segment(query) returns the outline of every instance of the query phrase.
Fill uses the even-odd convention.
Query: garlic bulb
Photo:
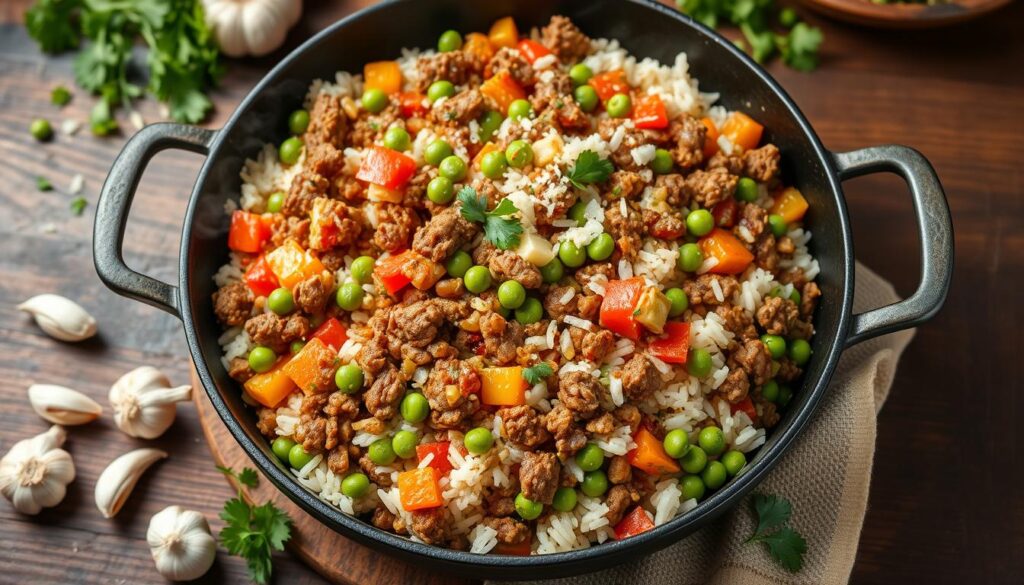
[[[40,328],[49,335],[59,340],[75,342],[84,340],[93,336],[97,330],[96,320],[78,304],[64,297],[54,294],[43,294],[35,296],[20,304],[17,308],[32,315]]]
[[[99,417],[102,412],[102,407],[86,395],[71,389],[62,386],[42,384],[34,384],[28,388],[29,401],[37,414],[49,422],[64,425],[78,425],[90,422]]]
[[[174,421],[176,413],[176,403],[190,399],[191,387],[186,385],[172,388],[167,377],[157,369],[149,366],[143,366],[125,374],[110,388],[109,399],[114,409],[114,418],[118,427],[130,436],[150,439],[158,437],[166,431]]]
[[[116,515],[124,504],[137,482],[145,471],[154,463],[169,456],[166,452],[155,449],[144,448],[132,451],[121,456],[112,461],[103,471],[97,481],[94,494],[97,507],[106,519]]]
[[[269,53],[280,46],[284,41],[288,30],[298,21],[302,11],[301,0],[203,0],[207,25],[213,30],[222,51],[228,56],[237,57],[248,55],[260,56]]]
[[[206,519],[201,513],[176,506],[169,506],[151,518],[146,536],[158,572],[165,578],[175,581],[187,581],[199,578],[209,570],[215,559],[217,546]]]
[[[61,426],[53,426],[46,432],[29,439],[18,441],[0,461],[0,492],[10,501],[18,512],[34,515],[40,512],[42,508],[57,506],[66,495],[66,487],[75,477],[75,469],[70,454],[61,448],[67,435]]]

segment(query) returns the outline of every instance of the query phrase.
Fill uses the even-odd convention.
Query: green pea
[[[276,353],[270,348],[262,346],[256,346],[248,353],[248,362],[251,369],[259,374],[270,370],[274,365],[277,359]]]
[[[296,444],[289,450],[288,457],[288,462],[291,467],[298,470],[301,469],[312,460],[314,455],[306,452],[301,444]]]
[[[355,472],[345,477],[341,483],[341,488],[342,494],[351,498],[360,498],[364,496],[369,492],[370,484],[366,475],[360,472]]]
[[[414,432],[407,430],[401,430],[396,433],[392,439],[392,447],[397,456],[403,459],[407,459],[416,455],[416,447],[418,443],[418,438]]]
[[[730,450],[723,454],[720,459],[729,477],[735,476],[747,463],[744,453],[736,450]]]
[[[689,301],[687,294],[681,288],[674,287],[667,290],[665,293],[671,304],[669,314],[672,317],[678,316],[682,314],[688,309]]]
[[[501,305],[506,308],[511,309],[516,309],[522,306],[526,300],[526,291],[522,284],[514,280],[509,280],[502,283],[498,288],[498,298]]]
[[[567,215],[568,218],[574,220],[578,226],[583,227],[586,223],[585,211],[587,207],[587,202],[581,200],[578,201],[569,208]]]
[[[588,443],[575,455],[575,459],[578,466],[585,472],[593,471],[601,468],[604,461],[604,452],[600,447],[592,443]]]
[[[752,179],[748,177],[743,177],[739,179],[736,188],[736,196],[739,200],[747,202],[753,202],[757,200],[758,196],[758,187],[756,182]]]
[[[272,451],[277,458],[283,462],[287,462],[288,460],[289,452],[296,443],[290,438],[281,436],[283,437],[277,437],[273,442],[271,446]]]
[[[383,141],[383,145],[387,148],[397,151],[404,151],[409,148],[411,140],[409,135],[405,128],[396,125],[389,127],[384,136]]]
[[[699,475],[687,475],[680,480],[680,486],[681,492],[680,501],[686,501],[692,499],[700,500],[705,495],[705,486]]]
[[[493,446],[493,435],[487,428],[477,427],[467,432],[464,438],[464,444],[467,450],[471,453],[479,455],[487,452]]]
[[[710,461],[701,473],[701,477],[707,488],[714,490],[724,485],[727,478],[727,472],[725,466],[719,461]]]
[[[531,103],[524,99],[516,99],[509,105],[507,114],[509,118],[516,120],[524,118],[531,118],[533,113]]]
[[[786,352],[786,342],[783,337],[776,335],[766,334],[761,336],[761,340],[767,348],[772,358],[777,360],[783,357]]]
[[[711,356],[709,352],[702,348],[694,348],[690,350],[687,361],[687,369],[690,374],[698,378],[703,378],[710,374],[713,365]]]
[[[772,214],[768,216],[769,226],[773,235],[777,238],[784,236],[788,231],[788,225],[783,217],[777,214]]]
[[[351,266],[350,271],[352,278],[357,282],[361,284],[369,283],[372,279],[372,274],[374,269],[375,261],[372,257],[363,255],[354,260]]]
[[[537,299],[529,296],[520,307],[514,311],[516,321],[523,325],[528,325],[539,322],[543,317],[543,308],[541,302]]]
[[[468,170],[466,162],[461,158],[456,155],[451,155],[442,160],[438,167],[440,175],[449,179],[454,182],[463,180],[466,176]]]
[[[557,282],[564,276],[564,267],[561,261],[557,258],[553,258],[550,262],[540,268],[541,275],[544,282],[549,284]]]
[[[371,113],[378,113],[382,111],[387,107],[389,99],[386,93],[377,87],[365,90],[361,98],[362,107]]]
[[[584,473],[584,478],[581,484],[581,489],[585,495],[592,497],[600,497],[608,490],[608,478],[603,470],[599,469]]]
[[[578,63],[571,68],[569,72],[569,76],[574,86],[580,86],[587,83],[593,75],[592,69],[584,63]]]
[[[449,178],[442,176],[432,178],[427,187],[427,195],[429,200],[437,204],[446,204],[452,201],[454,197],[454,184]]]
[[[768,380],[761,388],[762,397],[769,402],[778,402],[780,393],[780,385],[774,380]]]
[[[455,88],[453,84],[445,79],[433,82],[428,88],[427,93],[428,100],[433,103],[444,97],[452,97],[455,93]]]
[[[463,44],[463,40],[461,34],[454,30],[447,30],[439,36],[437,48],[439,52],[449,52],[456,51],[462,48]]]
[[[446,264],[446,270],[449,275],[453,277],[462,278],[473,265],[472,257],[466,252],[462,250],[458,250],[449,258]]]
[[[706,235],[712,231],[714,227],[714,218],[708,210],[704,209],[696,209],[688,214],[686,218],[686,226],[689,233],[699,237]]]
[[[41,118],[36,118],[30,124],[30,134],[38,141],[46,141],[50,139],[53,133],[51,125],[49,121]]]
[[[390,440],[381,438],[375,441],[369,446],[367,453],[372,462],[378,465],[390,465],[396,459],[396,455],[392,447]]]
[[[689,438],[685,430],[679,429],[675,429],[666,433],[663,443],[664,449],[669,456],[677,459],[683,457],[690,448]]]
[[[700,268],[704,261],[703,253],[699,246],[693,243],[689,243],[682,245],[679,249],[679,258],[677,262],[677,267],[686,272],[695,272]]]
[[[651,167],[654,172],[658,174],[669,174],[673,169],[674,161],[670,151],[663,149],[656,149],[654,158],[651,162]]]
[[[500,127],[504,119],[500,112],[489,110],[483,114],[478,121],[479,129],[479,137],[482,142],[486,143]]]
[[[788,352],[790,359],[799,366],[805,365],[810,359],[812,351],[809,343],[803,339],[795,339],[790,342]]]
[[[488,153],[481,159],[480,168],[481,172],[488,178],[493,179],[500,179],[508,168],[508,164],[505,153],[500,151],[493,151]]]
[[[585,112],[593,112],[596,108],[599,102],[599,97],[595,89],[589,85],[581,85],[573,91],[574,98],[581,110]]]
[[[801,296],[800,292],[794,289],[790,294],[789,299],[794,303],[799,306],[801,303]]]
[[[680,465],[685,472],[692,474],[698,473],[704,469],[707,463],[707,455],[701,447],[697,446],[691,446],[685,455],[680,459]]]
[[[335,382],[338,389],[345,394],[352,394],[358,392],[364,386],[364,374],[362,370],[358,365],[350,363],[341,366],[335,373]]]
[[[567,512],[571,511],[576,507],[577,501],[577,495],[575,489],[568,487],[559,487],[555,493],[551,505],[556,511],[563,512]]]
[[[300,109],[291,113],[288,120],[289,129],[292,134],[299,135],[304,133],[307,129],[310,122],[309,112],[304,109]]]
[[[792,399],[793,393],[792,389],[788,386],[784,385],[780,385],[779,388],[778,399],[777,403],[781,406],[786,406],[790,401]]]
[[[702,429],[698,436],[698,443],[708,456],[716,456],[722,453],[725,448],[725,438],[722,430],[716,426],[710,426]]]
[[[570,267],[575,268],[583,265],[586,259],[586,255],[584,251],[572,241],[567,240],[560,242],[558,256],[564,265]]]
[[[304,145],[300,138],[293,136],[283,141],[279,148],[279,158],[282,163],[289,165],[295,164],[298,160],[301,154]]]
[[[464,277],[464,286],[471,292],[477,294],[482,293],[490,287],[491,283],[491,276],[487,267],[478,265],[474,265],[467,270]]]
[[[294,299],[291,291],[283,286],[272,291],[267,298],[267,304],[271,311],[278,315],[284,315],[293,311],[295,307]]]
[[[789,7],[786,7],[781,10],[778,16],[780,24],[788,28],[793,27],[799,20],[798,16],[795,10]]]
[[[607,233],[602,233],[587,245],[587,254],[589,258],[595,261],[601,261],[610,257],[614,251],[615,247],[615,242],[611,235]]]
[[[364,295],[364,292],[360,285],[354,282],[345,282],[338,290],[336,294],[336,301],[338,306],[342,309],[348,311],[355,311],[361,307]]]
[[[542,514],[543,510],[543,504],[538,502],[527,499],[521,492],[515,497],[514,504],[517,513],[525,520],[534,520]]]
[[[446,158],[453,155],[453,149],[449,143],[444,140],[438,139],[428,144],[424,151],[424,161],[431,165],[437,166]]]
[[[524,140],[516,140],[509,144],[505,151],[507,163],[514,168],[522,168],[533,162],[534,154],[531,144]]]
[[[285,193],[278,191],[270,195],[267,200],[267,211],[273,213],[277,213],[281,211],[286,197]]]
[[[305,341],[301,340],[296,340],[291,342],[289,350],[291,354],[295,354],[302,350],[306,343]]]
[[[612,96],[606,105],[606,109],[609,115],[614,118],[622,118],[629,115],[631,108],[631,102],[630,97],[626,94],[620,93]]]
[[[418,423],[426,419],[429,414],[429,403],[422,393],[414,392],[406,395],[403,399],[400,406],[400,411],[403,419],[410,423]]]

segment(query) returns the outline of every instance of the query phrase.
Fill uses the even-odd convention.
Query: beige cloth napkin
[[[736,585],[777,584],[837,584],[849,581],[866,509],[876,434],[876,415],[890,390],[899,356],[913,336],[913,331],[903,331],[858,344],[844,353],[830,385],[814,417],[789,451],[754,492],[777,494],[793,502],[792,526],[805,536],[808,546],[803,567],[797,574],[789,573],[771,561],[763,545],[745,543],[755,524],[747,500],[709,526],[686,539],[652,555],[605,571],[568,579],[537,581],[549,585],[601,585],[605,584],[686,585],[707,583]],[[858,312],[894,303],[899,298],[888,282],[859,263],[856,267],[855,308]]]

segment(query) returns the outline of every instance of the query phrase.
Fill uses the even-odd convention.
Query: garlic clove
[[[158,572],[165,578],[176,581],[187,581],[199,578],[209,570],[215,559],[217,546],[205,517],[201,513],[176,506],[170,506],[151,517],[146,536]]]
[[[28,388],[29,401],[37,414],[49,422],[64,425],[78,425],[90,422],[98,418],[102,412],[102,407],[89,397],[77,391],[62,386],[43,384],[34,384]]]
[[[159,370],[150,366],[142,366],[125,374],[111,387],[108,398],[114,410],[114,420],[118,427],[130,436],[151,439],[161,436],[174,422],[176,415],[176,403],[191,399],[191,386],[170,387],[170,380]]]
[[[66,494],[66,487],[75,477],[75,468],[70,454],[59,448],[65,443],[66,431],[61,426],[53,426],[46,432],[31,438],[17,442],[0,461],[0,493],[11,502],[18,512],[33,515],[39,513],[43,507],[54,507],[63,500]]]
[[[157,449],[146,448],[135,450],[120,456],[111,462],[103,471],[97,481],[95,489],[95,500],[97,507],[105,518],[111,518],[117,514],[124,504],[137,482],[145,471],[154,463],[169,456],[166,452]]]
[[[60,340],[72,342],[82,341],[95,335],[97,328],[97,324],[94,318],[83,308],[75,302],[56,294],[42,294],[33,297],[20,304],[17,308],[32,315],[40,328],[49,335]]]

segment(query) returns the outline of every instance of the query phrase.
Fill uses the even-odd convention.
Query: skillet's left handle
[[[161,123],[147,126],[132,136],[114,162],[101,191],[94,224],[93,245],[94,264],[100,279],[113,291],[159,308],[180,318],[177,287],[132,270],[124,262],[122,250],[125,229],[131,204],[146,165],[155,154],[166,149],[177,148],[205,155],[216,136],[217,131],[177,124]]]
[[[943,189],[934,168],[920,152],[908,147],[896,145],[885,145],[841,153],[834,153],[833,157],[840,181],[877,172],[892,172],[902,177],[908,184],[916,213],[922,253],[922,277],[917,289],[910,297],[899,302],[863,313],[854,315],[850,334],[846,341],[847,347],[880,335],[915,326],[931,318],[943,305],[951,283],[954,259],[953,229],[950,213]]]

